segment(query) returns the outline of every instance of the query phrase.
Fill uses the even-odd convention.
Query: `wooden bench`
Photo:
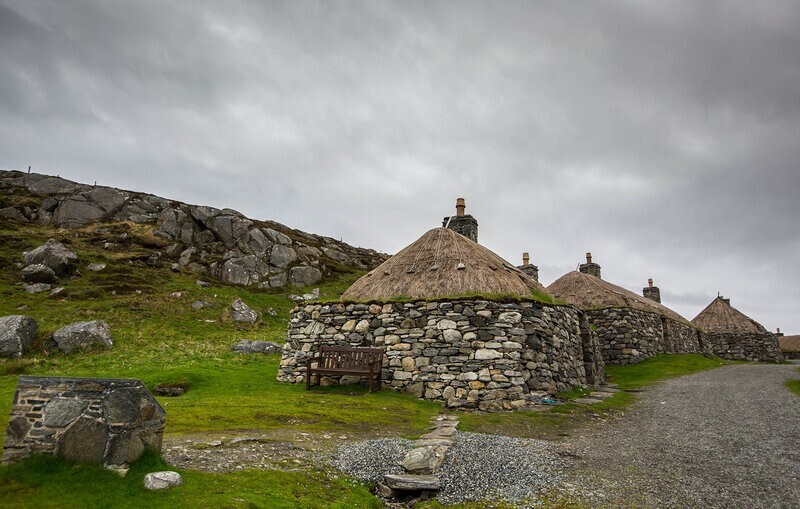
[[[381,375],[384,349],[378,348],[358,347],[360,348],[327,346],[321,345],[318,354],[307,360],[306,389],[309,390],[312,384],[312,378],[315,373],[319,381],[322,374],[335,375],[350,375],[367,377],[368,381],[369,391],[380,390],[381,386]]]

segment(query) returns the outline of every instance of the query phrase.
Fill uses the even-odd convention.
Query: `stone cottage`
[[[292,311],[278,376],[279,381],[297,383],[304,382],[307,358],[324,345],[385,347],[383,378],[390,387],[432,400],[443,401],[446,406],[499,410],[523,407],[532,391],[554,392],[601,382],[605,377],[596,337],[582,311],[570,305],[554,305],[543,286],[497,255],[469,238],[477,238],[476,221],[473,229],[467,229],[468,237],[446,227],[434,228],[382,264],[359,279],[343,294],[340,301],[300,306]],[[327,383],[344,383],[349,381],[328,378]]]
[[[600,265],[592,261],[591,253],[587,253],[587,262],[580,265],[579,270],[570,272],[553,282],[547,289],[552,296],[582,309],[598,335],[603,359],[606,364],[633,364],[660,353],[683,353],[700,352],[702,339],[699,332],[682,316],[660,303],[660,295],[656,298],[655,292],[649,290],[650,298],[644,297],[602,279]]]
[[[781,362],[783,358],[777,336],[757,322],[731,306],[729,299],[718,296],[691,321],[694,325],[703,329],[705,333],[703,337],[713,354],[726,359],[768,362]]]

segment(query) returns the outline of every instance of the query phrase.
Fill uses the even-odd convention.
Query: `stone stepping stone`
[[[590,393],[589,397],[591,398],[598,399],[604,399],[608,398],[613,397],[614,393],[605,392],[595,391]]]
[[[571,401],[581,404],[592,405],[599,403],[603,402],[602,401],[601,399],[589,398],[577,398]]]
[[[429,474],[433,471],[437,470],[443,463],[449,446],[438,445],[432,446],[418,447],[407,452],[400,464],[409,474]]]
[[[423,491],[421,490],[438,491],[440,488],[440,481],[438,477],[429,475],[399,474],[388,474],[384,476],[384,482],[387,487],[399,491]]]
[[[413,442],[414,446],[418,447],[435,446],[444,446],[448,447],[453,445],[455,442],[454,438],[427,439],[421,438]]]
[[[614,393],[622,392],[620,389],[611,387],[601,387],[597,389],[597,392]]]

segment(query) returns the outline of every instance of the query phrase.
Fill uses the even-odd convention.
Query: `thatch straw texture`
[[[717,297],[691,321],[692,323],[701,328],[706,332],[715,333],[757,333],[768,332],[763,326],[745,315],[733,307],[721,297]]]
[[[783,336],[778,338],[781,350],[788,351],[796,352],[800,352],[800,335],[794,335],[790,336]]]
[[[400,298],[434,298],[467,295],[485,295],[510,294],[518,296],[529,296],[534,290],[546,294],[543,286],[491,251],[471,240],[449,229],[440,227],[431,230],[366,275],[357,280],[340,298],[346,301],[388,301]]]
[[[576,271],[572,271],[559,278],[548,286],[547,290],[552,296],[582,309],[617,307],[630,308],[651,312],[685,323],[689,322],[676,312],[663,305],[623,288],[591,275]]]

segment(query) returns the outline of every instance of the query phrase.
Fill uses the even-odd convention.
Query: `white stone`
[[[498,318],[500,322],[513,323],[520,323],[522,316],[519,312],[505,312],[500,314]]]
[[[461,334],[458,330],[452,329],[447,329],[443,331],[443,336],[446,342],[455,342],[459,341],[463,338]]]
[[[437,328],[440,330],[456,329],[457,325],[455,321],[447,319],[446,319],[439,321],[437,324]]]
[[[168,489],[173,487],[182,485],[184,481],[182,477],[179,473],[172,471],[161,471],[147,474],[144,478],[144,487],[148,490],[159,490]]]
[[[478,349],[475,353],[475,360],[491,360],[495,359],[502,358],[503,354],[495,350],[489,349]]]
[[[365,320],[360,320],[356,325],[354,330],[358,333],[364,333],[368,331],[370,326],[369,321]]]

